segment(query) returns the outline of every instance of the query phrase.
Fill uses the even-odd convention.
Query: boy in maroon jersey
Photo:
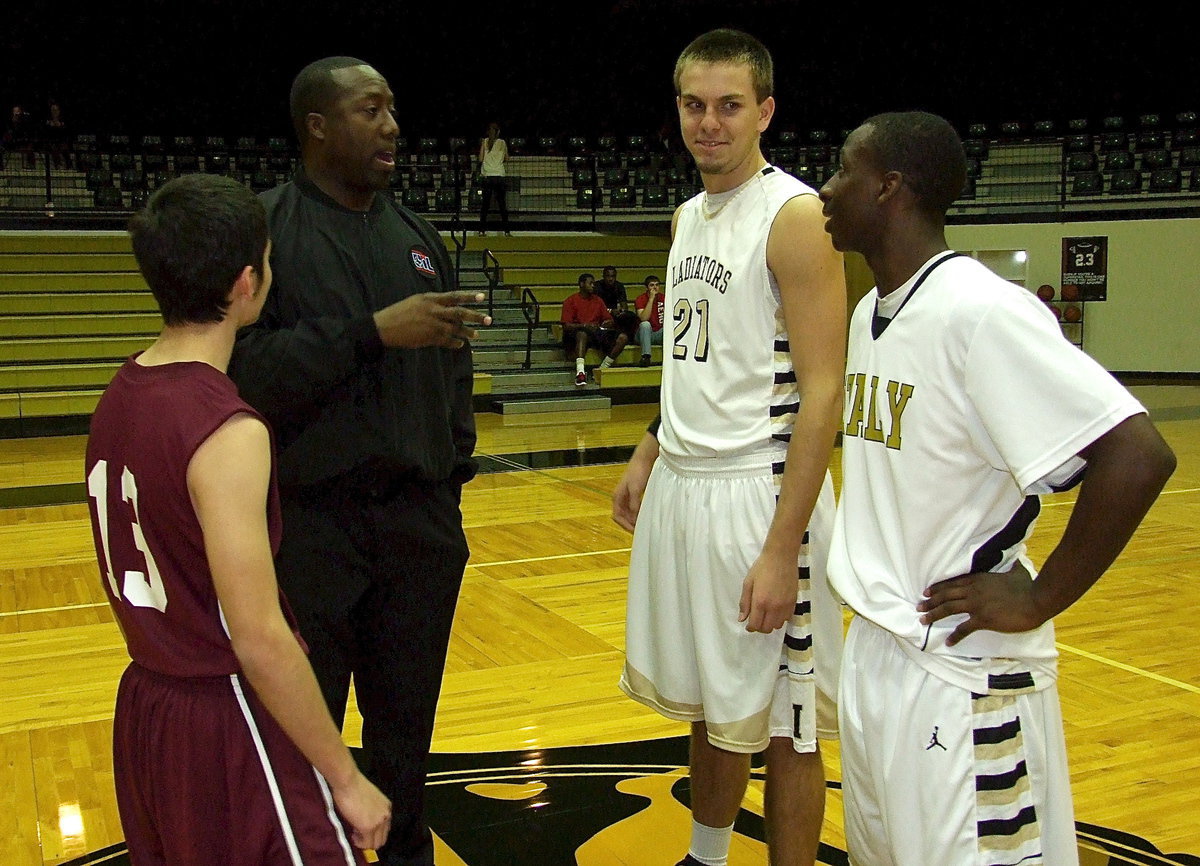
[[[114,721],[114,766],[118,803],[132,864],[361,864],[362,848],[378,848],[387,839],[391,810],[389,800],[359,772],[326,708],[289,609],[276,583],[273,558],[281,530],[270,432],[260,415],[242,401],[226,372],[237,328],[257,319],[271,282],[264,207],[248,189],[224,176],[188,175],[164,185],[130,222],[134,253],[164,317],[164,329],[151,347],[127,360],[104,393],[92,419],[85,463],[93,530],[103,581],[132,659],[120,682]]]

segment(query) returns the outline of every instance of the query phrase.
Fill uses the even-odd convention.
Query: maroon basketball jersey
[[[229,675],[240,669],[224,626],[206,556],[202,531],[192,505],[186,479],[188,464],[201,443],[237,412],[262,417],[238,397],[236,386],[225,374],[200,361],[141,367],[132,357],[122,366],[103,395],[92,418],[85,463],[92,527],[102,579],[134,662],[163,674],[188,677]],[[267,508],[271,551],[277,551],[282,526],[273,457]],[[279,600],[289,623],[297,630],[283,594]]]

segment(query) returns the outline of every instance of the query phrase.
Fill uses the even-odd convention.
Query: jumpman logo
[[[939,726],[934,726],[930,741],[925,750],[927,751],[936,746],[946,751],[946,747],[938,741],[938,734]]]

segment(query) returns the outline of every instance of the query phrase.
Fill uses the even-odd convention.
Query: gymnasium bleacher
[[[47,166],[48,154],[39,154],[31,169],[15,154],[6,155],[0,173],[0,224],[23,230],[0,233],[0,428],[20,435],[79,426],[123,357],[147,345],[160,326],[153,301],[137,270],[122,226],[128,214],[171,177],[194,171],[227,174],[260,191],[288,179],[298,159],[290,138],[100,134],[74,135],[67,167]],[[511,402],[574,391],[571,365],[564,356],[556,328],[563,300],[576,289],[577,275],[613,263],[633,300],[646,274],[665,275],[668,219],[674,208],[701,188],[689,155],[668,151],[652,136],[510,136],[509,203],[518,236],[479,238],[472,233],[480,202],[475,149],[463,137],[400,139],[391,193],[441,227],[464,288],[484,289],[496,323],[482,332],[475,349],[477,408],[516,412]],[[1030,123],[972,124],[963,132],[970,176],[950,219],[1083,218],[1112,214],[1156,216],[1193,213],[1200,208],[1200,149],[1196,112],[1186,111],[1165,119],[1158,114]],[[766,158],[817,188],[837,170],[838,148],[847,131],[783,129],[765,138]],[[622,401],[655,399],[661,353],[656,346],[652,368],[638,368],[636,350],[626,350],[619,367],[600,372],[586,390]],[[593,349],[588,366],[601,360]]]

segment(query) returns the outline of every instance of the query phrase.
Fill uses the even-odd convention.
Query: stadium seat
[[[976,199],[977,182],[975,177],[968,176],[965,181],[963,189],[957,200],[972,200]]]
[[[1170,151],[1165,149],[1155,149],[1144,152],[1142,156],[1142,168],[1151,171],[1168,168],[1172,167],[1172,159]]]
[[[1084,133],[1088,131],[1090,125],[1088,120],[1085,118],[1074,118],[1067,121],[1067,129],[1072,133]]]
[[[1102,152],[1110,152],[1124,150],[1128,150],[1128,138],[1126,134],[1122,132],[1114,132],[1110,131],[1103,134],[1100,140],[1100,148]]]
[[[259,192],[272,188],[276,185],[276,179],[273,173],[261,170],[251,173],[250,186],[254,191]]]
[[[97,168],[86,171],[85,176],[85,184],[86,188],[93,191],[112,186],[113,180],[113,176],[111,171]]]
[[[1200,192],[1200,168],[1194,168],[1189,176],[1188,190],[1192,192]]]
[[[635,186],[642,187],[646,187],[656,185],[658,180],[657,173],[649,168],[643,167],[637,169],[633,175],[633,182]]]
[[[176,174],[198,173],[199,169],[199,157],[194,153],[187,153],[174,156],[174,169]]]
[[[567,139],[567,147],[569,152],[575,154],[583,154],[587,152],[588,148],[587,138],[584,136],[569,136]]]
[[[1074,176],[1072,182],[1072,195],[1098,195],[1102,193],[1103,189],[1103,179],[1101,174],[1097,172],[1086,172]]]
[[[668,198],[666,189],[661,186],[649,186],[644,189],[642,203],[644,207],[663,208],[668,207]]]
[[[1194,128],[1176,130],[1172,135],[1171,146],[1175,149],[1179,149],[1196,146],[1200,141],[1200,133]]]
[[[580,188],[576,192],[576,207],[582,209],[591,209],[598,206],[599,202],[597,187],[592,186]]]
[[[967,178],[972,179],[978,178],[981,174],[981,163],[979,159],[974,157],[968,157],[966,160]]]
[[[1180,171],[1174,168],[1161,168],[1152,172],[1150,178],[1149,191],[1162,193],[1169,192],[1180,192],[1182,185],[1182,177]]]
[[[1117,131],[1125,129],[1125,121],[1123,116],[1115,115],[1107,116],[1102,119],[1102,127],[1108,131]]]
[[[615,167],[607,169],[604,173],[604,187],[611,187],[626,186],[629,182],[629,176],[627,168]]]
[[[778,133],[778,145],[784,147],[795,147],[798,141],[798,134],[793,130],[783,130]]]
[[[1133,168],[1133,154],[1127,150],[1121,150],[1105,154],[1104,170],[1108,172],[1129,170]]]
[[[635,194],[633,188],[629,186],[617,186],[610,189],[609,202],[610,207],[634,207],[636,204]]]
[[[161,152],[149,152],[142,155],[142,168],[147,172],[154,172],[166,170],[168,164],[166,155]]]
[[[145,189],[147,183],[145,173],[140,170],[131,168],[125,170],[120,173],[120,185],[122,190],[127,191],[141,189]]]
[[[1165,137],[1162,131],[1158,130],[1141,131],[1136,138],[1136,149],[1140,151],[1156,150],[1164,147],[1165,141]]]
[[[1110,192],[1122,194],[1133,194],[1141,191],[1142,176],[1140,171],[1129,169],[1114,172],[1110,182]]]
[[[457,189],[447,186],[443,186],[436,191],[435,196],[435,209],[440,212],[454,213],[459,211],[461,198]]]
[[[114,187],[110,186],[103,186],[94,190],[94,203],[97,208],[114,209],[119,209],[124,207],[124,202],[120,191]]]
[[[1086,133],[1076,133],[1067,136],[1064,142],[1065,149],[1069,152],[1083,152],[1093,150],[1093,140],[1091,135]]]
[[[1067,163],[1067,170],[1070,172],[1086,172],[1095,171],[1097,164],[1096,156],[1094,152],[1089,150],[1085,152],[1076,152],[1068,154]]]
[[[1040,137],[1052,136],[1055,133],[1056,125],[1053,120],[1040,120],[1034,122],[1032,127],[1034,134]]]
[[[595,174],[590,167],[576,168],[572,174],[572,185],[574,189],[579,189],[590,186],[594,186],[596,182]]]
[[[423,190],[432,189],[434,185],[433,173],[424,167],[412,169],[410,180],[410,187]]]
[[[109,168],[115,172],[122,172],[134,168],[134,158],[132,154],[127,152],[112,153],[109,158]]]
[[[426,189],[414,188],[410,187],[402,192],[402,204],[411,210],[421,212],[426,212],[429,208],[429,203]]]
[[[1179,167],[1191,167],[1200,166],[1200,146],[1191,146],[1180,150]]]

